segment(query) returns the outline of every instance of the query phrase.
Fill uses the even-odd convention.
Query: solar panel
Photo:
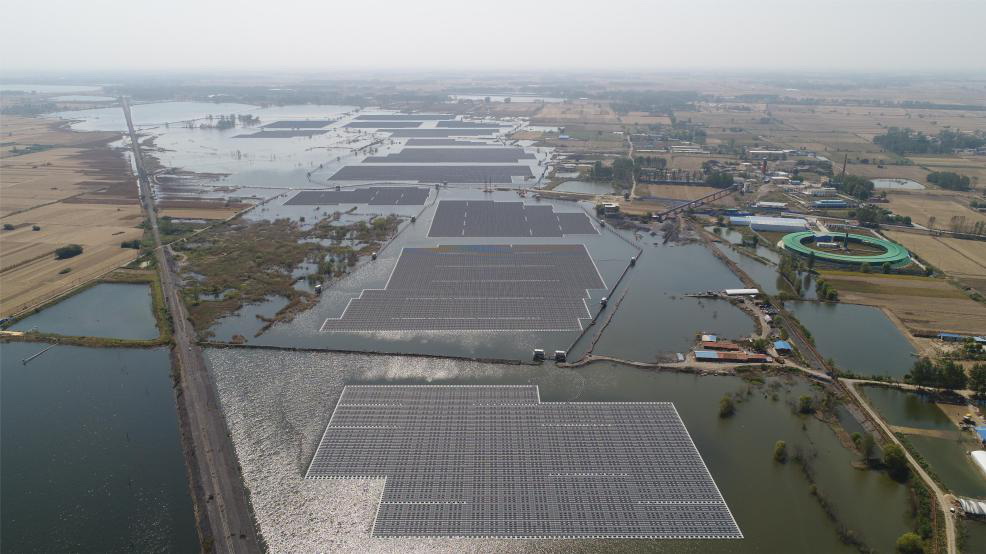
[[[449,386],[411,385],[385,386],[345,386],[307,473],[307,479],[386,478],[372,533],[379,537],[630,538],[701,539],[743,538],[741,533],[673,404],[665,402],[541,402],[537,385]]]
[[[330,177],[331,180],[390,181],[412,181],[438,183],[442,182],[461,183],[511,183],[514,176],[529,179],[533,177],[530,166],[524,165],[437,165],[432,166],[418,165],[350,165],[342,168]]]
[[[323,190],[301,191],[285,203],[285,205],[324,205],[347,204],[389,205],[423,205],[429,196],[430,190],[426,188],[416,187],[367,187],[353,190]]]
[[[581,329],[581,320],[591,317],[584,298],[588,296],[587,289],[604,288],[604,282],[584,246],[578,245],[462,245],[404,249],[385,288],[364,290],[359,297],[351,300],[341,317],[327,319],[322,327],[322,332],[346,332],[459,330],[464,331],[572,331]]]
[[[444,200],[439,202],[428,237],[560,237],[567,234],[599,234],[584,213],[554,213],[552,205],[527,205],[522,202],[500,202],[485,200]]]

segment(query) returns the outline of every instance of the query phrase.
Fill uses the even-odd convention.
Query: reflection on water
[[[815,393],[803,380],[771,380],[769,385],[754,389],[738,378],[644,371],[608,364],[594,364],[576,371],[544,366],[513,366],[423,358],[304,352],[246,351],[233,348],[207,351],[261,529],[272,551],[354,551],[387,550],[406,552],[594,552],[610,549],[641,552],[849,552],[808,490],[808,484],[796,464],[778,465],[770,459],[775,440],[784,439],[792,452],[800,450],[810,457],[817,484],[845,524],[873,548],[891,552],[895,538],[907,530],[907,490],[881,473],[852,469],[853,454],[842,447],[831,430],[821,421],[796,415],[794,405],[800,395]],[[382,486],[382,481],[337,480],[309,481],[302,479],[343,385],[356,383],[395,384],[539,384],[542,401],[673,401],[746,537],[738,541],[567,541],[411,539],[399,541],[369,538],[369,531]],[[718,419],[718,401],[725,393],[740,394],[736,417],[726,420]]]

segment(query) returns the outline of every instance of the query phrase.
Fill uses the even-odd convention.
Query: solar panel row
[[[489,147],[465,148],[406,148],[396,153],[391,153],[385,156],[372,156],[364,159],[362,163],[463,163],[470,162],[493,163],[515,163],[522,159],[534,159],[534,155],[526,152],[521,148],[505,148]]]
[[[334,122],[334,120],[280,120],[262,126],[262,128],[271,129],[316,129],[325,127]]]
[[[599,289],[605,286],[584,245],[460,245],[432,248],[404,248],[385,289],[365,290],[360,297],[352,300],[340,318],[326,320],[322,327],[323,332],[367,332],[393,330],[483,330],[494,331],[517,330],[577,330],[581,328],[580,319],[590,317],[584,298],[588,289]]]
[[[333,174],[330,180],[391,181],[410,181],[438,183],[442,182],[459,183],[511,183],[514,176],[529,179],[534,177],[528,165],[451,166],[361,165],[348,165]]]
[[[555,213],[551,205],[527,205],[522,202],[500,202],[484,200],[472,201],[444,200],[439,203],[429,233],[429,237],[559,237],[571,234],[598,234],[585,213]]]
[[[285,205],[323,205],[346,204],[391,205],[423,205],[430,193],[429,189],[417,187],[369,187],[351,190],[323,190],[301,191],[285,203]]]
[[[307,478],[387,478],[373,530],[374,536],[515,537],[739,538],[743,537],[672,403],[540,403],[537,386],[346,386],[343,391],[307,473]]]

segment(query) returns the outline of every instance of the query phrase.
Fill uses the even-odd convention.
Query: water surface
[[[886,316],[878,308],[851,304],[835,304],[811,302],[788,302],[787,307],[802,324],[810,331],[821,354],[834,360],[838,367],[862,376],[882,375],[900,379],[909,371],[914,362],[914,348]]]
[[[56,346],[25,365],[21,361],[49,347],[39,343],[7,343],[0,345],[0,430],[3,446],[0,450],[0,474],[3,550],[11,552],[197,552],[199,545],[180,444],[168,349],[102,349]]]
[[[33,330],[71,336],[85,336],[140,340],[157,339],[159,332],[153,312],[150,284],[100,283],[44,309],[40,312],[27,317],[13,325],[11,329],[23,331]]]

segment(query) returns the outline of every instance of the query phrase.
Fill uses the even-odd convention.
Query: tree
[[[65,246],[61,247],[55,250],[55,255],[57,259],[67,259],[78,255],[83,252],[83,246],[76,244],[72,244]]]
[[[884,262],[881,267],[884,274],[889,274],[891,269],[891,264],[888,262]]]
[[[896,551],[900,554],[922,554],[925,552],[923,542],[920,536],[913,532],[907,532],[899,537],[896,542]]]
[[[780,463],[786,463],[787,459],[787,455],[786,444],[784,440],[778,440],[775,444],[773,452],[773,461]]]
[[[734,179],[731,174],[722,172],[716,172],[708,175],[705,180],[705,183],[710,186],[718,188],[728,188],[734,184]]]
[[[812,396],[804,395],[799,398],[798,409],[799,413],[804,414],[812,414],[815,410]]]
[[[863,273],[870,273],[871,269],[868,263],[864,262],[865,263],[862,263],[860,267],[860,271]]]
[[[943,360],[937,367],[939,378],[939,386],[951,390],[960,390],[966,388],[967,377],[963,367],[952,360]]]
[[[891,478],[899,482],[906,482],[909,476],[910,471],[905,454],[900,446],[896,444],[890,444],[884,448],[884,457],[883,462]]]
[[[937,381],[937,372],[934,363],[928,358],[922,357],[915,362],[911,369],[905,377],[905,381],[916,385],[925,386],[933,386]]]
[[[729,395],[724,395],[720,401],[719,412],[719,418],[727,418],[732,416],[735,412],[735,407],[733,402]]]
[[[976,364],[970,369],[969,376],[969,388],[974,391],[976,395],[981,397],[986,396],[986,364]]]
[[[946,189],[965,191],[969,190],[971,182],[969,176],[963,176],[953,172],[932,172],[927,177],[927,181]]]

